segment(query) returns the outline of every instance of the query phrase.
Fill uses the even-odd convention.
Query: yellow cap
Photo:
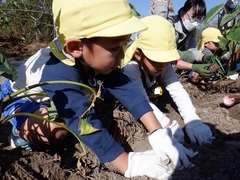
[[[203,50],[204,46],[204,42],[205,43],[210,41],[218,43],[220,40],[218,38],[219,36],[222,37],[222,35],[219,29],[213,27],[209,27],[205,29],[204,29],[201,34],[201,40],[199,44],[199,48],[197,49],[202,50]]]
[[[132,11],[127,1],[125,0],[69,0],[53,0],[52,8],[53,14],[54,22],[56,26],[57,34],[57,39],[51,42],[49,46],[54,55],[65,63],[69,65],[74,65],[74,59],[67,57],[62,51],[63,48],[67,39],[72,38],[76,38],[81,39],[81,38],[104,37],[115,37],[119,36],[128,35],[144,30],[147,28],[139,19],[132,14]]]
[[[168,62],[176,60],[180,58],[176,48],[176,41],[175,30],[171,23],[169,21],[162,17],[157,15],[153,15],[142,18],[141,21],[149,28],[146,30],[141,32],[137,38],[132,44],[126,51],[124,60],[124,64],[131,60],[136,48],[140,48],[146,57],[153,61],[158,62]]]

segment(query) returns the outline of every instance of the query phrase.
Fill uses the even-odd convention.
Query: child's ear
[[[139,61],[140,61],[143,55],[138,49],[136,49],[133,56]]]
[[[68,39],[65,44],[65,51],[69,54],[75,58],[78,58],[82,56],[83,44],[81,40],[79,39]]]

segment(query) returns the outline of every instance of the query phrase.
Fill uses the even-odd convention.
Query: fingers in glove
[[[199,133],[199,131],[194,134],[194,135],[200,145],[204,144],[204,133],[202,132],[203,133]]]
[[[208,70],[204,70],[201,74],[204,78],[210,78],[212,76],[212,72]]]
[[[143,176],[145,175],[152,178],[159,179],[171,179],[171,174],[167,169],[167,167],[165,167],[158,163],[157,160],[156,156],[154,152],[155,151],[149,150],[151,151],[139,152],[131,152],[129,153],[128,162],[128,169],[125,171],[124,176],[129,178],[139,176]]]
[[[180,152],[183,150],[178,148],[178,144],[179,144],[176,139],[172,138],[172,136],[171,129],[167,128],[165,129],[160,129],[156,131],[149,136],[149,141],[157,157],[160,159],[166,155],[171,161],[170,160],[172,170],[174,170],[179,166],[180,162]]]
[[[174,119],[169,127],[171,129],[173,136],[178,142],[183,144],[184,142],[184,133],[182,129],[179,125],[177,121],[175,120]]]
[[[209,138],[206,142],[207,143],[212,144],[212,143],[216,138],[213,136]]]
[[[197,151],[194,152],[192,149],[189,149],[185,147],[181,144],[178,146],[182,145],[181,146],[182,151],[188,156],[191,157],[197,156],[196,155],[200,153]]]
[[[194,164],[191,163],[186,155],[187,154],[185,154],[182,152],[180,152],[180,157],[178,161],[176,169],[179,170],[183,170],[185,168],[194,167]]]
[[[185,147],[181,144],[177,145],[179,146],[179,149],[183,150],[179,152],[181,152],[180,158],[181,156],[181,159],[180,159],[184,166],[184,167],[188,168],[192,166],[192,164],[188,159],[188,157],[193,157],[199,154],[199,152],[197,151],[194,152],[192,149],[189,149]]]
[[[216,137],[212,136],[212,134],[211,130],[207,125],[203,124],[202,126],[206,129],[205,130],[203,134],[204,139],[203,137],[203,142],[204,144],[209,143],[211,144],[215,138]]]
[[[197,141],[197,140],[193,134],[193,132],[190,128],[190,130],[186,129],[186,131],[191,142],[196,143]]]
[[[207,125],[203,124],[199,124],[199,125],[195,127],[192,131],[194,132],[194,135],[198,141],[198,142],[200,145],[208,143],[213,143],[211,142],[215,139],[212,135],[212,133],[210,129]]]
[[[192,120],[186,124],[186,131],[191,142],[196,143],[197,140],[200,145],[206,143],[212,143],[212,141],[216,138],[212,136],[212,134],[211,130],[207,125],[202,123],[201,120]]]
[[[164,166],[166,166],[170,163],[170,159],[169,158],[166,154],[165,152],[160,149],[159,148],[157,155],[156,155],[160,164]]]
[[[201,132],[197,129],[195,128],[187,132],[191,142],[196,143],[198,142],[200,146],[201,145],[203,144],[207,141],[208,137],[209,136],[206,136],[204,132]]]
[[[198,141],[200,145],[209,143],[210,145],[215,139],[214,135],[213,137],[211,132],[210,130],[210,133],[208,132],[205,133],[205,136],[204,134],[200,141],[198,139]]]

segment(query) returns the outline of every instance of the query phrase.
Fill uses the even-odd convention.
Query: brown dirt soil
[[[5,57],[7,59],[11,61],[16,61],[25,59],[30,56],[37,52],[40,48],[46,47],[48,45],[45,43],[41,43],[37,42],[37,43],[28,44],[21,42],[15,42],[13,41],[9,43],[10,42],[5,42],[5,41],[0,39],[0,51]]]
[[[184,86],[188,92],[197,111],[203,122],[209,125],[213,133],[216,138],[213,144],[198,145],[191,143],[186,139],[185,146],[193,149],[199,151],[200,154],[190,160],[195,164],[195,168],[174,172],[173,179],[179,179],[196,180],[200,179],[227,180],[236,180],[240,179],[240,120],[240,103],[230,107],[225,107],[222,103],[222,98],[225,93],[236,93],[240,94],[240,81],[234,81],[228,80],[222,81],[213,91],[203,91],[196,86],[185,80],[181,80]],[[101,164],[93,153],[85,146],[86,152],[85,154],[82,147],[71,134],[62,143],[55,147],[44,147],[32,152],[28,152],[23,149],[10,149],[8,141],[8,136],[11,130],[11,125],[6,123],[0,127],[0,176],[2,180],[15,179],[56,179],[60,180],[83,179],[126,179],[122,174],[109,164]],[[113,113],[109,112],[103,116],[102,120],[104,124],[121,145],[128,151],[144,151],[150,148],[147,138],[148,134],[142,124],[134,120],[130,114],[120,105],[116,104]],[[181,118],[166,92],[155,103],[173,120],[175,119],[179,121],[180,125],[184,128]],[[151,179],[146,177],[140,177],[132,179],[142,179],[140,180]]]

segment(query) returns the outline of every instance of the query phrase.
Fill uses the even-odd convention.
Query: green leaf
[[[84,135],[91,134],[95,132],[100,131],[99,129],[95,128],[89,123],[87,121],[87,116],[82,116],[84,117],[80,117],[80,125],[79,129],[80,131],[80,135]]]
[[[16,80],[17,76],[18,78],[18,74],[17,72],[7,60],[5,60],[5,59],[2,55],[1,53],[0,55],[0,75],[4,77],[13,81]]]
[[[238,42],[240,43],[240,27],[232,27],[227,35],[227,37],[228,39],[233,41]]]
[[[218,64],[220,68],[219,70],[221,73],[222,74],[226,74],[226,73],[223,66],[222,65],[222,64],[218,56],[215,55],[211,57],[211,61],[215,64]]]
[[[236,18],[240,13],[240,6],[237,6],[239,7],[235,9],[235,10],[225,14],[222,19],[220,23],[220,26],[222,26],[226,24],[230,21]]]
[[[223,50],[225,50],[223,51],[227,50],[227,46],[230,40],[227,39],[222,37],[218,37],[219,41],[220,39],[219,43],[219,47]]]
[[[207,13],[205,18],[204,23],[207,24],[224,8],[224,4],[220,4],[222,5],[218,5],[210,9]]]

